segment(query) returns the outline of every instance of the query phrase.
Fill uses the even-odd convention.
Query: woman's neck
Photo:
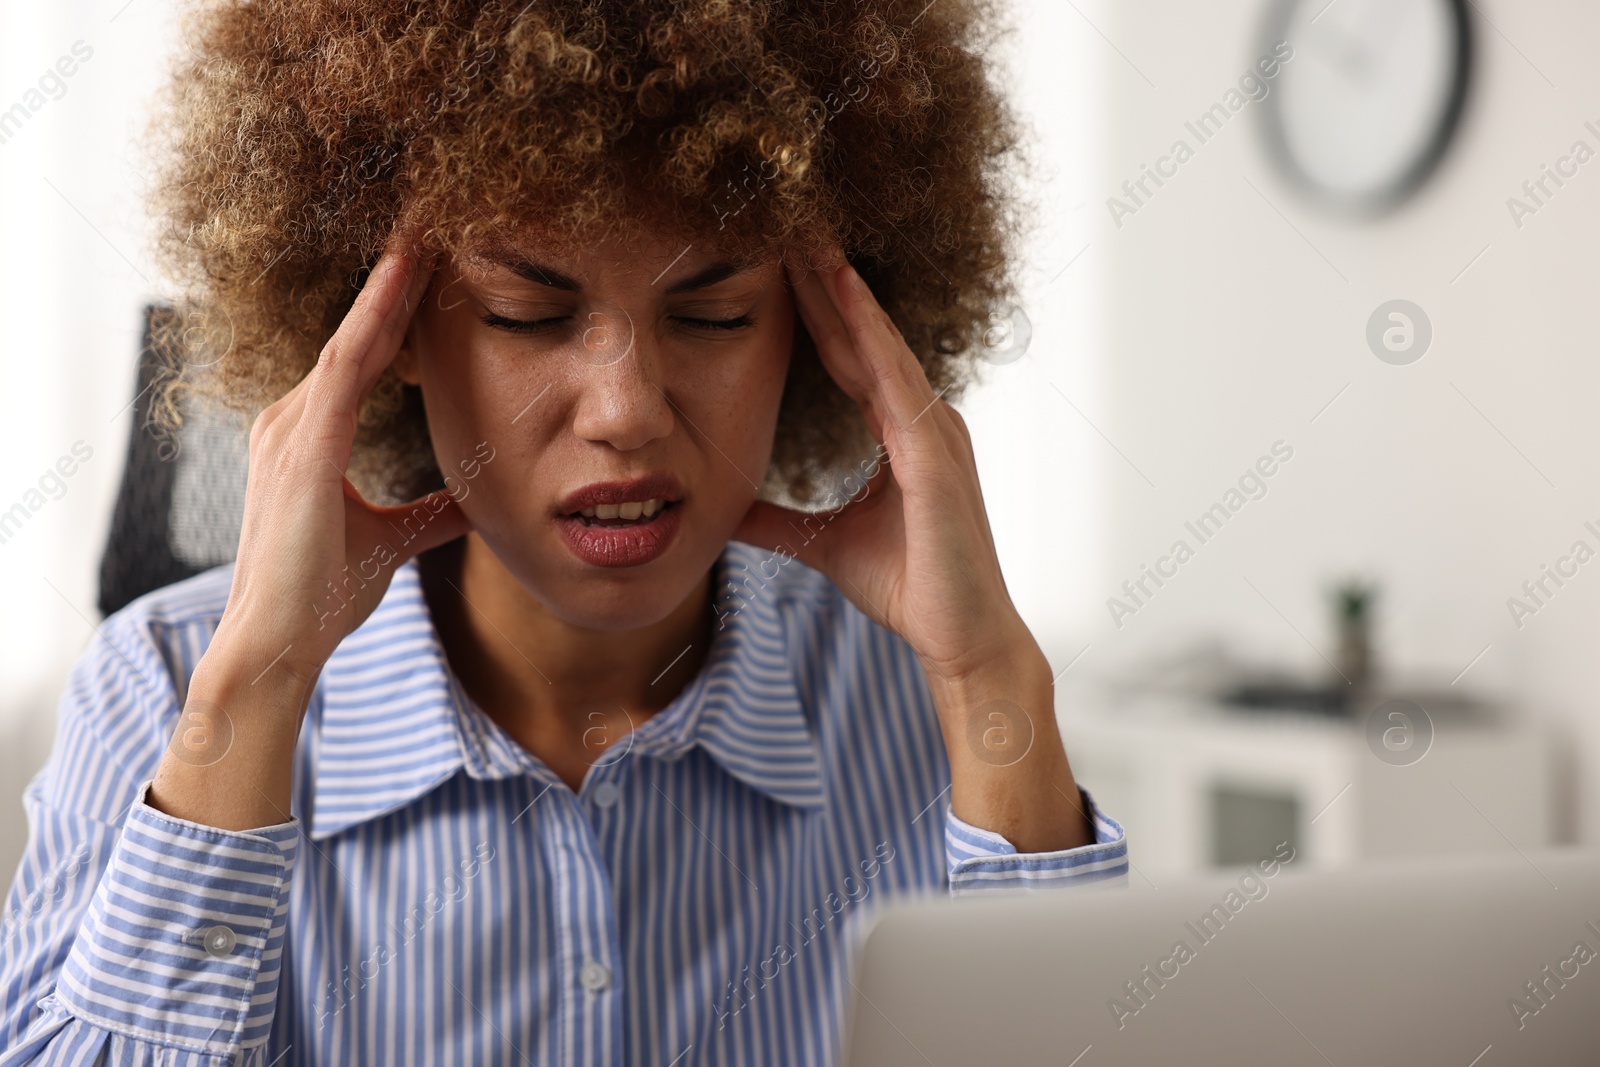
[[[658,623],[636,630],[612,632],[582,629],[557,618],[525,590],[475,532],[418,558],[422,587],[449,664],[470,697],[513,738],[577,792],[590,766],[605,761],[629,732],[672,701],[701,669],[712,638],[709,573],[681,605]]]

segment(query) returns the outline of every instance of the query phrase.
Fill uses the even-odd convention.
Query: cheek
[[[421,366],[421,384],[430,427],[434,429],[436,446],[445,441],[458,442],[463,435],[496,435],[525,430],[535,412],[528,410],[525,418],[512,422],[552,382],[549,373],[539,374],[534,363],[467,324],[451,320],[425,334],[426,357]]]
[[[759,397],[763,402],[760,409],[764,422],[775,422],[779,403],[787,377],[794,344],[794,315],[792,306],[785,302],[776,305],[758,326],[750,348],[736,364],[733,375],[737,379],[736,388],[752,401]]]
[[[696,390],[706,399],[725,404],[732,409],[743,409],[747,414],[756,415],[770,407],[774,409],[786,377],[788,362],[787,350],[771,346],[763,346],[740,354],[734,359],[704,378],[704,383]]]
[[[512,419],[531,397],[517,400],[526,387],[509,381],[497,363],[484,352],[481,340],[450,324],[441,324],[420,337],[425,357],[420,363],[420,383],[431,447],[445,485],[471,513],[483,507],[492,494],[483,491],[502,478],[515,463],[518,442],[508,430],[527,430],[532,414],[512,427]]]
[[[727,440],[740,442],[742,451],[769,445],[776,423],[789,365],[791,342],[790,333],[772,337],[765,336],[714,365],[712,370],[684,379],[685,395],[694,397],[694,405],[708,421],[721,427]]]

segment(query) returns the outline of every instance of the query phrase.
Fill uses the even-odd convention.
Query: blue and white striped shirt
[[[1092,807],[1098,843],[1056,853],[1020,854],[1000,836],[967,825],[947,811],[948,764],[924,675],[906,643],[859,613],[823,575],[791,560],[724,614],[703,668],[682,693],[594,766],[576,795],[474,704],[449,670],[412,561],[399,569],[378,609],[329,659],[311,699],[296,756],[292,821],[234,833],[163,815],[142,799],[174,731],[189,678],[219,622],[230,589],[231,564],[145,596],[111,618],[71,673],[52,756],[24,794],[32,837],[6,904],[0,959],[0,1064],[296,1065],[301,1064],[643,1065],[829,1063],[839,1055],[853,925],[893,895],[1127,880],[1123,829]],[[717,559],[714,589],[759,569],[762,552],[735,542]]]

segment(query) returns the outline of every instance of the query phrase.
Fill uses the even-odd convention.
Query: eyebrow
[[[724,261],[711,265],[692,276],[674,284],[665,291],[669,294],[674,294],[695,291],[710,287],[742,272],[731,262]]]
[[[549,266],[514,257],[508,258],[495,257],[494,261],[526,280],[563,291],[580,292],[583,286],[579,281]],[[669,295],[696,291],[710,287],[744,272],[731,262],[724,261],[710,265],[697,273],[670,286],[666,291]]]
[[[582,289],[581,283],[551,267],[516,258],[507,259],[495,257],[494,262],[510,270],[519,276],[529,281],[565,291],[578,292]]]

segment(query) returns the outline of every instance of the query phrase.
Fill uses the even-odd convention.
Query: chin
[[[602,632],[622,632],[636,630],[659,623],[679,607],[694,590],[705,572],[675,575],[646,582],[621,582],[609,577],[578,578],[561,582],[553,589],[533,591],[552,613],[571,626]]]
[[[490,545],[505,567],[546,609],[569,625],[595,631],[616,632],[635,630],[658,623],[678,609],[703,581],[732,534],[720,537],[680,536],[662,555],[644,564],[599,566],[574,556],[562,538],[519,539],[513,551],[501,552],[502,546]],[[529,556],[529,544],[539,544],[537,555]]]

